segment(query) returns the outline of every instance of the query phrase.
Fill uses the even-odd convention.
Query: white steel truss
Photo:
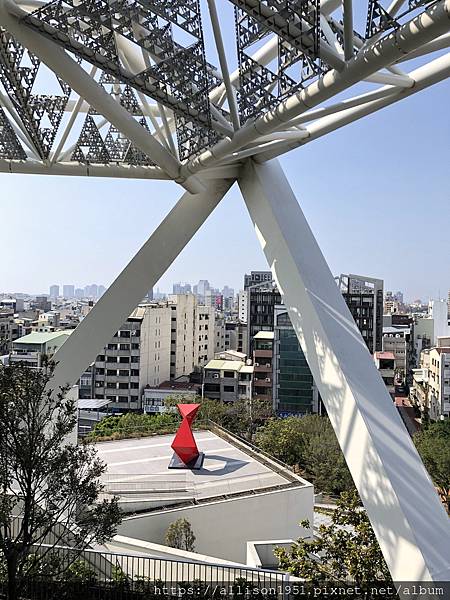
[[[0,172],[173,180],[186,189],[185,194],[57,354],[56,384],[74,383],[132,311],[147,290],[158,280],[233,184],[238,181],[257,234],[281,292],[350,469],[395,581],[450,580],[450,525],[429,478],[395,410],[276,158],[443,80],[450,75],[450,53],[443,53],[450,45],[450,0],[258,0],[7,0],[0,0]],[[220,21],[225,4],[235,12],[237,56],[223,37]],[[213,66],[206,55],[202,20],[209,21],[219,66]],[[54,78],[55,87],[45,95],[34,90],[36,81],[42,71]],[[407,64],[420,57],[420,66]]]

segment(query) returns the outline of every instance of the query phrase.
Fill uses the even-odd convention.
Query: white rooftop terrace
[[[283,468],[271,468],[271,463],[261,456],[262,463],[253,452],[249,454],[211,431],[196,431],[194,434],[199,450],[206,454],[202,469],[194,471],[187,469],[167,469],[173,454],[171,447],[174,435],[165,435],[150,437],[97,443],[96,447],[100,457],[107,465],[106,481],[109,491],[124,495],[149,492],[153,496],[158,494],[182,497],[196,500],[231,494],[250,492],[259,489],[282,486],[290,483],[294,480],[299,485],[311,485],[286,470],[286,476],[283,476]]]

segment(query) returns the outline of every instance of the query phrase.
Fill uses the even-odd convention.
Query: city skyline
[[[230,282],[219,282],[211,280],[211,278],[204,276],[197,280],[179,279],[171,282],[167,282],[167,277],[162,278],[153,288],[154,293],[158,293],[162,295],[169,295],[178,293],[173,291],[173,287],[180,284],[183,285],[189,284],[193,289],[200,281],[204,280],[208,281],[212,290],[217,290],[220,294],[224,288],[229,288],[234,289],[235,296],[244,289],[243,280],[245,273],[250,273],[250,271],[269,271],[268,267],[263,265],[260,269],[254,268],[248,269],[242,274],[241,285],[238,286],[230,284]],[[103,287],[107,289],[109,287],[95,282],[87,285],[72,283],[54,283],[49,285],[46,290],[38,290],[31,291],[23,289],[7,290],[9,289],[0,289],[0,295],[5,295],[24,294],[31,297],[40,295],[51,296],[51,288],[55,286],[59,287],[60,293],[58,297],[64,297],[63,290],[65,286],[73,286],[75,292],[95,286],[104,293]],[[388,287],[384,279],[384,294],[391,292],[394,296],[398,293],[402,294],[406,304],[419,300],[426,304],[429,300],[447,300],[450,293],[450,279],[446,290],[445,286],[434,295],[424,296],[412,296],[406,291],[398,286],[394,286]],[[371,274],[361,272],[354,274],[358,275],[371,276]],[[166,288],[162,288],[160,283],[165,280]],[[192,293],[190,292],[179,292],[182,293]]]
[[[244,286],[237,287],[233,286],[228,283],[217,283],[212,281],[207,277],[203,277],[196,281],[180,280],[174,281],[169,284],[169,289],[163,289],[157,284],[153,289],[153,293],[167,296],[170,295],[189,293],[194,293],[193,289],[199,281],[204,280],[208,281],[210,285],[210,289],[216,291],[220,294],[226,288],[233,288],[235,297],[240,292],[244,290]],[[67,284],[53,284],[48,287],[47,291],[39,291],[11,290],[0,289],[0,295],[9,295],[13,297],[16,294],[23,294],[31,297],[36,296],[51,296],[50,289],[54,285],[58,286],[61,289],[58,298],[64,298],[63,289],[64,286],[73,286],[75,291],[82,290],[84,291],[92,286],[97,286],[103,292],[104,285],[95,283],[84,285],[86,286],[67,283]],[[420,296],[411,297],[403,290],[395,287],[387,288],[384,280],[384,296],[387,293],[392,293],[394,298],[400,293],[403,297],[405,305],[413,303],[417,300],[421,300],[425,304],[432,300],[448,300],[450,297],[450,283],[447,291],[445,290],[438,295],[426,297]],[[184,285],[188,284],[192,287],[192,291],[184,292],[179,292],[173,291],[173,287],[180,284]],[[267,268],[250,269],[246,272],[270,270]],[[357,275],[371,276],[366,273],[354,273]]]
[[[446,174],[448,159],[448,131],[436,115],[445,113],[445,101],[450,91],[450,83],[444,82],[378,114],[334,133],[308,146],[308,152],[301,150],[281,160],[333,273],[350,272],[384,279],[386,290],[401,289],[407,299],[446,296],[450,283],[450,236],[438,233],[450,220]],[[64,178],[1,174],[3,219],[10,225],[3,230],[3,246],[14,250],[14,259],[0,263],[0,286],[5,292],[44,293],[56,281],[102,281],[107,288],[175,203],[181,192],[174,183],[73,178],[69,187]],[[239,290],[245,271],[268,268],[236,185],[220,204],[184,251],[154,287],[165,291],[176,281],[195,281],[206,278],[215,283],[218,279]],[[418,135],[421,140],[421,152],[409,152]],[[363,153],[355,152],[363,139],[370,140]],[[321,177],[321,166],[328,164],[329,178]],[[396,144],[386,144],[393,130],[396,134]],[[421,173],[433,170],[433,178],[422,177]],[[59,215],[59,221],[48,219],[48,215]],[[429,102],[435,106],[433,111],[425,109]],[[76,202],[78,211],[69,211]],[[350,151],[351,181],[348,169]],[[18,244],[17,231],[22,231]]]

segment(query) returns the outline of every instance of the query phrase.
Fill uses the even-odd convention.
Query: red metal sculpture
[[[194,438],[191,427],[194,420],[200,407],[200,404],[178,404],[177,407],[183,419],[174,439],[171,446],[175,453],[168,468],[185,468],[198,469],[202,467],[204,453],[200,453]]]

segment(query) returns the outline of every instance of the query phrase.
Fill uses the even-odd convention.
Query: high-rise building
[[[166,339],[166,346],[150,350],[151,340],[144,333],[143,323],[145,316],[139,307],[119,329],[101,354],[97,356],[95,363],[94,383],[95,397],[99,399],[105,399],[111,402],[110,407],[114,410],[125,411],[140,408],[140,389],[146,376],[149,377],[149,363],[151,359],[155,368],[159,367],[159,355],[170,352],[170,344]],[[168,366],[165,372],[161,372],[162,378],[167,378]],[[164,364],[168,362],[166,357]],[[158,341],[161,347],[161,340]],[[144,383],[149,383],[146,379]]]
[[[260,331],[253,337],[253,397],[262,400],[272,401],[272,379],[273,363],[274,335],[274,331]]]
[[[247,319],[248,341],[248,348],[251,355],[252,353],[254,336],[261,331],[273,331],[274,327],[274,306],[281,303],[281,296],[275,284],[271,281],[267,281],[263,283],[254,285],[247,288]]]
[[[36,297],[32,304],[34,308],[40,310],[44,312],[50,311],[51,309],[51,301],[49,301],[47,296],[43,295],[39,295],[41,296],[36,296]]]
[[[234,298],[234,289],[229,287],[230,286],[224,286],[221,292],[224,298]]]
[[[190,293],[192,292],[192,288],[191,284],[178,282],[173,284],[173,294],[185,294]]]
[[[84,291],[84,297],[89,298],[96,300],[99,296],[99,289],[96,283],[89,285],[85,286]]]
[[[75,291],[75,298],[77,299],[81,299],[85,297],[84,292],[84,290],[80,288],[76,288]]]
[[[273,358],[273,408],[281,416],[294,415],[301,415],[318,412],[319,404],[319,394],[312,375],[285,306],[276,304],[274,311],[274,335]]]
[[[59,297],[60,289],[59,285],[51,285],[49,289],[49,294],[50,298],[54,300],[58,298]]]
[[[338,281],[341,292],[344,298],[367,346],[370,353],[382,350],[383,322],[383,280],[362,276],[352,274],[346,275],[341,274]]]
[[[194,295],[196,295],[200,303],[202,303],[205,301],[205,297],[207,293],[211,288],[211,287],[208,280],[199,280],[198,284],[194,287]]]
[[[73,285],[69,285],[65,284],[67,285],[63,285],[63,297],[67,299],[70,299],[74,298],[75,286]]]
[[[244,290],[252,286],[259,284],[267,283],[272,281],[272,275],[271,271],[251,271],[251,274],[245,274],[244,279]]]

